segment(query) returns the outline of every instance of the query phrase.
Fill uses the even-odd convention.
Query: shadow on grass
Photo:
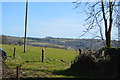
[[[104,77],[94,76],[89,75],[89,73],[81,72],[77,71],[73,71],[69,69],[65,69],[67,70],[55,70],[53,71],[53,75],[62,75],[67,77],[65,78],[78,78],[82,80],[84,79],[85,80],[114,80],[112,79],[117,80],[119,79],[117,78],[108,78]]]

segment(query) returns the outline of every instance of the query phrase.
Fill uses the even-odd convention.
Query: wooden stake
[[[83,52],[81,51],[83,50],[79,49],[79,55]]]
[[[18,80],[19,78],[19,66],[17,66],[16,69],[16,79]]]
[[[46,50],[42,49],[42,62],[44,62],[45,56],[45,51]]]
[[[16,48],[14,48],[13,60],[14,58],[15,60],[16,54]]]

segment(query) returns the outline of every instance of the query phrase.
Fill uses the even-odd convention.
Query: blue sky
[[[70,2],[30,2],[29,5],[28,12],[29,10],[28,17],[28,25],[27,36],[42,37],[50,36],[57,37],[76,37],[76,38],[80,36],[81,33],[83,28],[82,29],[83,17],[81,17],[79,13],[78,15],[74,8],[74,4]],[[2,20],[3,26],[2,33],[8,35],[19,36],[23,36],[24,34],[24,25],[25,7],[25,2],[3,2],[2,5]]]
[[[28,25],[27,36],[30,37],[36,37],[43,38],[47,36],[57,37],[64,38],[79,38],[81,34],[82,34],[85,29],[87,28],[82,25],[85,24],[84,19],[87,17],[83,14],[78,14],[77,12],[83,11],[79,9],[74,9],[74,5],[75,6],[72,2],[29,2],[29,6],[28,11],[29,11],[28,16]],[[23,37],[24,35],[24,29],[25,11],[25,2],[2,2],[2,34],[8,35],[15,36]],[[82,37],[87,38],[91,38],[94,36],[90,34],[86,34],[86,35]],[[97,32],[96,34],[98,34]]]

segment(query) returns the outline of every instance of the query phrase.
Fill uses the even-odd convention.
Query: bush
[[[100,50],[99,56],[98,53],[94,53],[93,55],[93,53],[89,54],[90,53],[84,54],[80,54],[82,55],[77,56],[73,64],[71,64],[70,70],[75,72],[78,73],[85,73],[85,76],[89,76],[87,75],[95,77],[97,76],[98,77],[118,77],[119,74],[120,76],[119,72],[120,74],[120,65],[119,67],[120,63],[119,64],[120,60],[120,53],[119,55],[120,49],[118,48],[105,48],[104,50],[103,48],[104,54],[103,56],[103,52]]]
[[[89,56],[84,55],[86,54],[82,54],[78,56],[75,60],[73,64],[72,64],[70,69],[77,71],[83,72],[87,72],[91,71],[94,67],[94,63],[95,63],[91,57]]]

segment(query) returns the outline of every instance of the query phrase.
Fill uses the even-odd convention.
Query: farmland
[[[16,78],[17,65],[20,68],[19,73],[19,77],[22,78],[88,78],[92,80],[96,77],[96,78],[101,76],[93,76],[95,75],[90,76],[88,72],[86,72],[86,70],[91,64],[88,63],[90,62],[89,60],[87,65],[86,61],[82,64],[77,58],[78,58],[79,58],[78,55],[81,56],[83,56],[78,54],[78,50],[79,49],[83,49],[83,52],[88,50],[92,48],[89,47],[93,47],[100,48],[98,45],[102,43],[98,40],[90,39],[76,39],[58,38],[53,38],[49,37],[43,38],[27,38],[27,48],[26,53],[23,53],[23,44],[22,39],[24,38],[18,37],[4,36],[2,39],[3,42],[5,42],[4,44],[0,44],[0,45],[7,53],[8,58],[7,59],[4,64],[5,65],[4,70],[4,76],[2,77],[9,78]],[[93,69],[97,69],[99,74],[99,71],[101,71],[104,78],[104,70],[98,69],[102,66],[100,64],[100,67],[93,68],[92,72],[93,71],[95,70]],[[46,50],[45,51],[45,59],[43,63],[42,61],[42,49]],[[76,61],[77,60],[78,60],[78,63],[74,68],[71,68],[72,65],[77,63]],[[16,50],[15,59],[14,57],[14,49],[16,49]],[[86,69],[82,72],[80,72],[82,68],[84,68]],[[113,69],[108,70],[118,71],[117,70],[117,68]],[[98,54],[93,52],[92,54],[94,54],[91,56]],[[105,56],[106,58],[105,58],[107,61],[107,58],[105,55],[102,59],[104,59]],[[100,61],[94,63],[96,64],[97,66],[99,62]],[[75,46],[78,48],[78,49],[75,48],[71,46]],[[76,66],[80,65],[77,70]],[[80,66],[87,66],[87,68],[83,67]],[[99,63],[102,63],[105,64],[104,61]],[[104,66],[101,67],[106,70]],[[112,64],[117,62],[111,62]],[[83,47],[85,46],[90,46],[88,47]],[[112,52],[117,52],[113,50]],[[101,58],[101,55],[99,55],[99,57]],[[74,69],[76,71],[78,72],[74,72]],[[117,43],[116,41],[113,42]],[[94,73],[96,74],[96,72],[93,72]],[[80,59],[81,61],[82,59],[82,58]],[[107,69],[109,68],[107,67],[106,67]],[[108,53],[110,52],[105,52]],[[112,72],[107,72],[110,73]],[[112,76],[107,76],[110,77]],[[20,44],[19,42],[20,40]],[[94,41],[94,45],[93,43]],[[80,43],[80,47],[79,45]],[[116,45],[115,43],[114,45]],[[84,58],[86,58],[85,56]],[[76,59],[75,61],[75,57]],[[115,59],[117,59],[116,57]],[[95,62],[91,62],[93,63]],[[85,62],[86,64],[84,64]],[[112,66],[111,64],[110,66]],[[117,74],[116,72],[115,74]],[[96,45],[98,46],[95,46]],[[93,50],[94,52],[94,49]]]
[[[36,47],[47,47],[52,48],[67,49],[71,50],[86,49],[92,49],[97,50],[101,49],[104,45],[103,42],[105,42],[99,39],[80,39],[64,38],[59,38],[49,37],[41,38],[27,37],[27,45],[33,46]],[[4,44],[19,45],[23,45],[23,37],[8,36],[4,35],[0,35],[0,41],[1,41],[3,42],[0,42],[2,45],[2,43]],[[115,47],[117,47],[118,43],[117,41],[113,40],[112,42],[112,46]],[[3,38],[3,41],[2,40]]]
[[[11,70],[8,70],[9,72],[7,73],[7,70],[6,73],[6,74],[10,74],[10,71],[11,71],[11,75],[13,75],[13,78],[15,73],[16,72],[14,72],[16,68],[16,66],[21,66],[21,72],[20,77],[43,77],[41,78],[47,77],[51,77],[49,78],[54,77],[52,78],[61,77],[75,77],[73,76],[67,76],[60,74],[62,75],[58,74],[60,75],[56,74],[53,73],[56,73],[58,71],[62,71],[68,69],[70,67],[72,60],[73,62],[75,58],[78,54],[78,52],[77,51],[67,50],[52,48],[40,47],[27,46],[27,50],[26,53],[23,53],[23,46],[9,45],[2,45],[2,47],[7,53],[8,57],[6,61],[5,62],[6,66],[10,68]],[[45,52],[45,61],[44,64],[41,60],[41,56],[42,56],[41,54],[42,48],[44,48]],[[16,54],[15,59],[13,59],[14,48],[16,48]]]

